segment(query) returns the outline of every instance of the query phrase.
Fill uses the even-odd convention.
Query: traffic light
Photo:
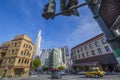
[[[42,15],[45,19],[49,19],[49,16],[47,12],[49,4],[50,3],[46,4],[44,9]]]
[[[79,16],[79,14],[76,8],[73,7],[77,7],[78,1],[79,0],[60,0],[60,10],[61,10],[63,15],[67,16],[74,15]]]
[[[54,18],[56,6],[56,4],[55,0],[50,0],[49,3],[48,9],[47,12],[51,18]]]
[[[67,5],[66,6],[66,1],[68,0],[60,0],[60,10],[63,11],[65,10]]]
[[[50,0],[48,4],[45,5],[45,9],[43,10],[44,12],[43,11],[42,16],[46,19],[52,18],[53,19],[55,15],[56,4],[55,0]]]
[[[71,13],[72,14],[78,16],[79,16],[79,14],[76,8],[73,7],[77,7],[78,1],[79,0],[69,0],[67,5],[67,9],[69,9]]]

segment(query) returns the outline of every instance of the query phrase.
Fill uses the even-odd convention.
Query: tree
[[[41,60],[37,58],[36,57],[33,61],[33,68],[38,68],[41,64]]]
[[[63,66],[59,66],[58,69],[60,70],[64,70],[66,68]]]

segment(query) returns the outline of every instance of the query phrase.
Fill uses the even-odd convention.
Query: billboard
[[[100,5],[99,14],[105,23],[108,28],[112,28],[111,27],[116,20],[120,14],[120,0],[102,0],[101,4]]]

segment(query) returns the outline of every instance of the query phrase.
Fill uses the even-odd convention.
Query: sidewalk
[[[106,72],[105,76],[106,75],[120,75],[120,72]]]
[[[26,78],[30,78],[35,77],[40,75],[31,75],[33,76],[24,77],[12,78],[6,78],[0,79],[1,80],[21,80]]]

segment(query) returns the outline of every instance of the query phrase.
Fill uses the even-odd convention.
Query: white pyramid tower
[[[36,40],[36,41],[34,49],[34,53],[33,58],[36,58],[34,57],[39,56],[39,58],[41,54],[40,51],[41,37],[41,31],[40,29]]]

